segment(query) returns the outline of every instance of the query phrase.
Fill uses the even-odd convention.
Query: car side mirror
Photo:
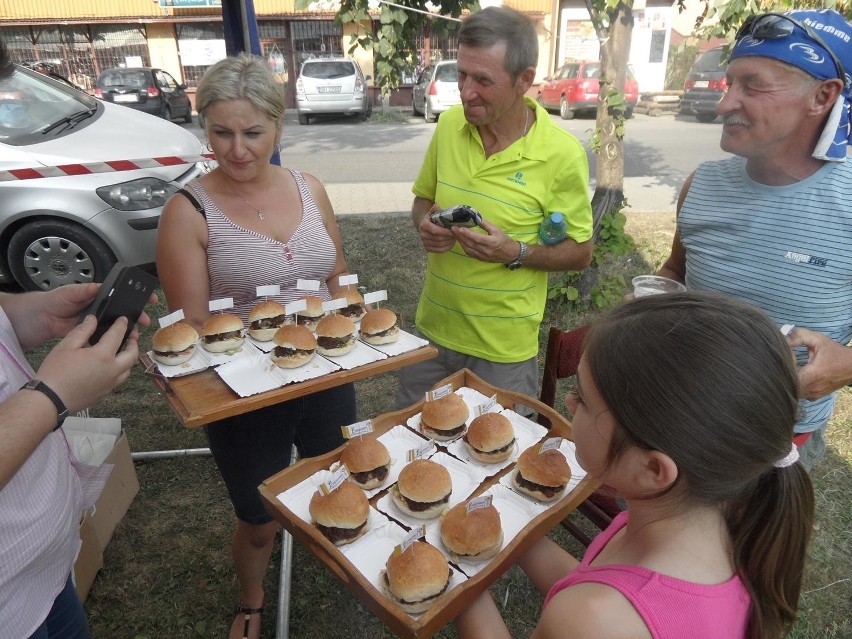
[[[184,83],[182,83],[178,85],[178,87],[179,89],[184,90],[188,88],[188,85]]]
[[[366,75],[365,77],[364,75],[365,82],[368,81],[369,81],[373,78],[372,77],[371,75]]]

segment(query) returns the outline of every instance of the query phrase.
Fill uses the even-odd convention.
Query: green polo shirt
[[[538,230],[543,219],[553,211],[562,211],[568,224],[568,236],[580,243],[592,238],[592,213],[588,193],[589,174],[586,153],[576,138],[553,123],[545,110],[528,98],[526,103],[536,107],[536,124],[528,134],[505,149],[487,158],[477,128],[467,123],[461,106],[452,108],[441,115],[413,190],[414,195],[437,202],[442,208],[463,204],[474,207],[489,221],[517,240],[530,244],[538,243]],[[468,257],[457,243],[449,252],[429,253],[424,288],[420,298],[416,318],[417,328],[431,340],[447,348],[494,362],[507,363],[521,362],[538,354],[538,330],[545,308],[548,276],[546,272],[527,268],[510,271],[501,264],[484,262]]]

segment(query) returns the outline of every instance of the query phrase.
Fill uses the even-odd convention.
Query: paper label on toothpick
[[[493,395],[485,402],[474,407],[474,413],[477,417],[485,414],[492,411],[491,410],[497,403],[497,399],[496,395]]]
[[[363,421],[341,427],[344,438],[350,439],[368,434],[373,432],[372,420],[368,419]]]
[[[365,304],[373,304],[382,301],[387,300],[387,290],[380,290],[375,292],[367,293],[363,296]]]
[[[320,291],[320,284],[321,284],[319,280],[297,279],[296,288],[300,290],[311,291]]]
[[[400,545],[395,547],[394,551],[397,555],[404,552],[415,542],[426,537],[426,529],[425,525],[421,525],[421,526],[413,528],[404,538]]]
[[[428,458],[433,452],[437,450],[435,443],[432,441],[428,441],[416,448],[408,450],[406,457],[409,462],[419,459]]]
[[[209,312],[221,311],[234,307],[233,298],[220,298],[222,299],[210,300],[209,305]]]
[[[348,275],[343,275],[339,276],[338,281],[341,286],[347,286],[358,283],[358,274],[350,274]]]
[[[184,319],[184,313],[183,309],[179,309],[165,316],[164,316],[159,319],[159,324],[160,328],[164,328],[179,321]]]
[[[562,442],[562,438],[558,437],[553,437],[545,440],[541,445],[539,449],[539,454],[543,454],[546,451],[559,448]]]
[[[280,293],[280,285],[266,285],[256,287],[256,295],[258,298],[263,297],[279,295]]]
[[[338,298],[322,303],[323,312],[324,311],[327,313],[334,310],[344,308],[349,305],[345,298]]]
[[[466,512],[471,512],[476,510],[490,507],[492,503],[493,496],[490,494],[485,494],[475,498],[471,499],[468,503],[466,507]]]
[[[349,472],[345,465],[341,464],[339,468],[333,473],[329,481],[320,484],[318,488],[323,495],[327,495],[329,494],[341,486],[344,481],[349,477]]]
[[[453,390],[451,382],[435,389],[426,392],[426,396],[425,397],[426,401],[434,401],[439,399],[452,393]]]
[[[292,315],[302,311],[306,310],[307,306],[307,301],[304,299],[298,300],[285,305],[285,314]]]

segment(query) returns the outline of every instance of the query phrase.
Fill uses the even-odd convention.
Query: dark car
[[[540,86],[536,101],[548,110],[558,109],[562,119],[572,119],[577,111],[596,109],[598,101],[600,66],[599,61],[573,61],[565,64],[551,77],[545,78],[545,82]],[[631,118],[639,95],[638,84],[631,70],[626,71],[624,91],[625,101],[625,118]]]
[[[727,90],[726,68],[728,63],[724,58],[724,47],[718,47],[707,51],[699,56],[689,71],[685,81],[684,90],[680,104],[680,114],[694,115],[699,122],[712,122],[716,117],[715,109]]]
[[[170,120],[179,118],[188,123],[192,123],[192,104],[185,90],[187,85],[178,83],[171,74],[161,69],[153,68],[116,68],[102,71],[96,83],[95,94],[100,99],[129,107]]]

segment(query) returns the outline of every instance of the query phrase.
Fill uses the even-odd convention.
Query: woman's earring
[[[210,143],[208,140],[204,145],[208,152],[212,152],[212,148]]]

